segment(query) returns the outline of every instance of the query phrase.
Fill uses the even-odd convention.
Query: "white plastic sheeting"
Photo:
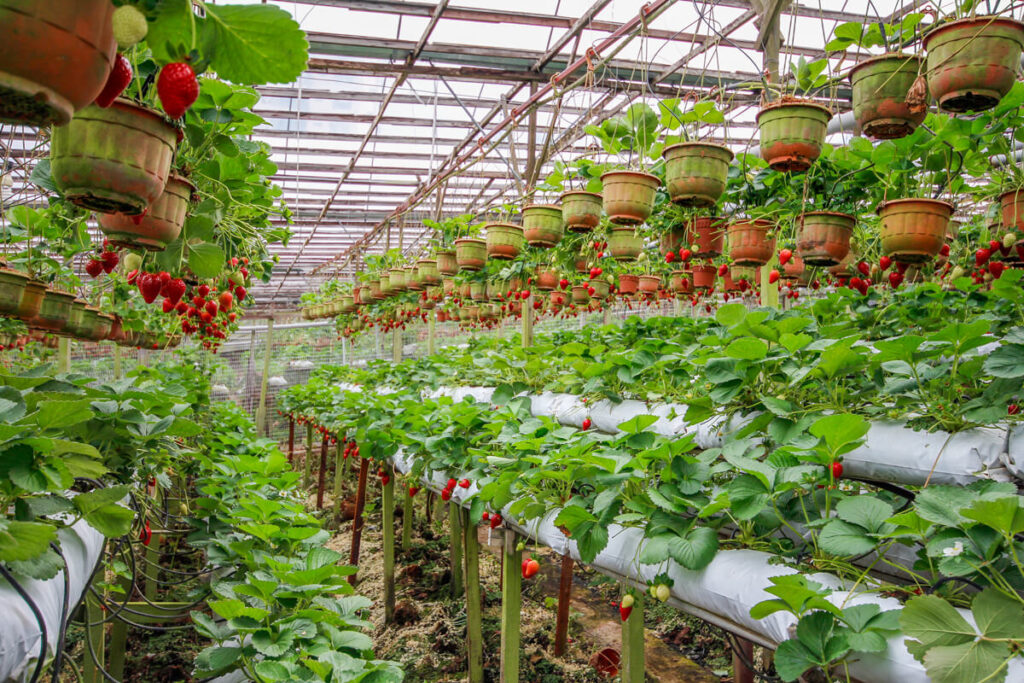
[[[896,421],[874,421],[862,446],[844,455],[844,470],[847,476],[907,485],[940,484],[964,485],[980,478],[1008,481],[1013,478],[1024,479],[1024,427],[1010,433],[1004,428],[979,428],[958,433],[915,431]],[[638,415],[653,415],[659,418],[650,429],[669,438],[693,434],[696,445],[703,449],[722,446],[724,435],[739,430],[752,418],[715,416],[694,425],[687,424],[684,418],[687,406],[675,404],[648,404],[634,400],[625,400],[619,403],[603,400],[588,405],[575,395],[546,392],[531,397],[532,415],[550,417],[565,425],[580,427],[585,418],[591,418],[593,429],[612,434],[619,432],[618,425]],[[495,389],[488,387],[442,388],[432,395],[446,395],[458,400],[469,397],[482,402],[489,401]]]
[[[26,601],[4,579],[0,580],[0,681],[13,683],[27,681],[31,678],[40,652],[42,635],[36,618]],[[69,580],[67,602],[71,611],[78,604],[99,561],[104,543],[104,536],[83,521],[79,521],[72,526],[58,531],[59,542],[67,567]],[[47,658],[54,656],[62,624],[71,615],[64,610],[65,594],[64,574],[62,570],[54,578],[43,580],[17,578],[19,583],[41,612],[47,631]]]

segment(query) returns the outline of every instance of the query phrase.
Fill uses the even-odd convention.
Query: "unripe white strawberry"
[[[124,5],[115,10],[112,20],[113,34],[120,50],[126,50],[144,39],[148,32],[148,23],[144,14],[133,5]]]
[[[1012,232],[1007,232],[1002,239],[1002,244],[1005,249],[1009,249],[1014,246],[1018,239],[1016,234]]]

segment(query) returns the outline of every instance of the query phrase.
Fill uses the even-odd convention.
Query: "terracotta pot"
[[[1020,189],[1004,193],[999,197],[1000,209],[1001,225],[1003,229],[1008,229],[1024,231],[1024,189]]]
[[[460,298],[465,299],[471,298],[472,288],[471,284],[467,282],[459,285],[459,294]]]
[[[27,324],[39,314],[45,295],[48,290],[46,286],[43,282],[36,280],[29,280],[26,284],[19,307],[13,314],[13,316],[20,319]]]
[[[457,266],[458,265],[460,271],[478,271],[485,265],[487,257],[487,245],[484,240],[476,238],[461,238],[455,241]]]
[[[1016,81],[1024,39],[1024,24],[1010,17],[973,17],[942,24],[924,36],[923,45],[927,53],[927,79],[929,92],[938,102],[940,109],[951,112],[983,111],[995,107]]]
[[[442,291],[444,296],[450,296],[455,294],[456,288],[456,284],[454,280],[447,277],[442,279]]]
[[[889,201],[880,204],[877,210],[882,222],[880,233],[883,251],[897,261],[909,263],[919,263],[930,259],[939,252],[944,242],[949,222],[954,208],[952,204],[941,200],[909,198]]]
[[[867,59],[857,64],[850,72],[854,116],[864,135],[877,139],[893,139],[905,137],[914,131],[924,120],[927,114],[927,99],[919,112],[912,112],[906,101],[907,95],[918,76],[924,59],[915,55],[886,54]]]
[[[490,223],[485,226],[486,234],[486,252],[488,257],[503,260],[512,260],[522,251],[525,240],[522,227],[509,223]]]
[[[17,314],[21,308],[26,288],[31,279],[28,275],[12,269],[2,268],[0,272],[0,313],[6,316]]]
[[[340,300],[340,308],[339,313],[344,314],[350,314],[356,310],[356,304],[353,296],[343,296]]]
[[[585,304],[589,302],[590,298],[587,285],[579,285],[571,287],[572,302],[576,304]]]
[[[369,301],[364,301],[364,303],[371,303],[375,300],[379,301],[383,299],[384,295],[382,291],[382,283],[380,279],[372,280],[368,283],[369,293],[370,291]]]
[[[459,272],[459,265],[456,256],[456,250],[443,250],[437,252],[436,257],[438,270],[441,275],[452,276]]]
[[[608,246],[609,252],[616,261],[632,261],[636,259],[643,250],[643,238],[636,234],[634,227],[615,227],[611,229],[608,239]]]
[[[642,223],[649,217],[653,208],[656,192],[660,184],[660,178],[651,174],[633,171],[610,171],[602,175],[604,209],[612,223],[620,225],[634,225]]]
[[[639,276],[630,274],[623,274],[619,276],[618,289],[619,293],[625,295],[635,294],[638,290]]]
[[[660,253],[664,256],[671,252],[676,253],[685,246],[685,241],[687,233],[687,227],[684,225],[675,225],[662,234],[659,241],[659,247]]]
[[[662,153],[665,164],[666,187],[672,202],[685,206],[713,206],[724,192],[730,164],[735,156],[729,148],[719,145],[701,142],[681,142],[666,147]]]
[[[677,270],[671,272],[670,285],[673,291],[680,294],[688,293],[693,291],[693,282],[690,278],[690,272],[685,270]]]
[[[31,321],[29,325],[35,328],[53,332],[61,332],[67,324],[68,320],[75,297],[73,294],[51,289],[46,289],[38,314]]]
[[[602,300],[607,298],[610,292],[610,284],[607,280],[598,278],[590,281],[589,285],[594,291],[591,296],[596,299]]]
[[[486,282],[486,299],[492,301],[503,301],[509,288],[507,282],[494,280]]]
[[[417,267],[408,267],[403,269],[405,274],[405,281],[406,289],[412,291],[423,291],[427,285],[421,280]]]
[[[696,290],[706,290],[711,289],[714,285],[717,269],[715,266],[707,265],[696,265],[692,267],[693,285]]]
[[[566,294],[561,291],[552,291],[550,294],[550,303],[556,310],[561,307],[565,305],[566,301]]]
[[[522,212],[523,233],[526,241],[531,247],[550,248],[556,246],[564,234],[562,207],[557,205],[529,205],[524,208]]]
[[[558,272],[551,268],[538,268],[536,272],[536,285],[539,290],[544,291],[550,291],[555,289],[559,283]]]
[[[820,155],[825,138],[827,126],[832,114],[826,107],[812,102],[800,101],[785,101],[767,105],[759,111],[756,118],[760,136],[760,153],[773,169],[785,172],[805,172]]]
[[[113,67],[117,46],[113,36],[112,15],[115,8],[109,0],[0,0],[0,25],[2,32],[0,43],[0,122],[34,126],[63,125],[70,121],[74,112],[92,103],[102,90]]]
[[[169,177],[162,194],[142,216],[130,216],[120,213],[98,215],[98,221],[101,229],[109,241],[116,246],[130,248],[142,247],[154,251],[159,251],[178,238],[183,227],[192,194],[196,187],[184,177],[172,173]]]
[[[794,255],[782,268],[781,276],[783,280],[792,283],[800,282],[801,284],[805,282],[805,263],[801,257]]]
[[[487,300],[488,296],[487,292],[488,282],[473,282],[469,284],[470,298],[474,301],[482,302]]]
[[[107,340],[118,343],[124,340],[124,331],[122,325],[122,321],[120,317],[116,315],[111,315],[111,326],[107,336]]]
[[[590,268],[588,264],[586,256],[580,254],[574,261],[575,269],[577,273],[589,273]]]
[[[735,264],[759,266],[768,262],[774,252],[774,239],[768,240],[767,232],[774,227],[769,221],[761,219],[741,221],[729,225],[727,231],[730,257]]]
[[[731,266],[729,275],[738,287],[741,281],[745,281],[752,286],[758,286],[760,282],[760,269],[749,266]]]
[[[570,191],[561,195],[563,222],[568,230],[574,232],[588,232],[599,226],[603,208],[603,199],[601,194],[582,191]]]
[[[692,250],[696,245],[696,250],[692,255],[699,258],[714,258],[722,254],[726,232],[725,220],[717,217],[696,217],[689,223],[684,246]]]
[[[818,267],[829,267],[839,264],[848,252],[850,240],[856,221],[854,216],[837,212],[808,212],[797,217],[799,235],[797,241],[797,250],[800,257],[807,265]]]
[[[722,284],[722,289],[726,292],[735,292],[742,291],[738,281],[733,278],[732,269],[731,267],[722,278],[721,276]]]
[[[120,212],[131,215],[141,214],[161,196],[168,178],[178,132],[159,112],[142,107],[124,99],[118,99],[107,109],[90,106],[78,112],[68,125],[53,129],[50,154],[53,180],[68,200],[84,208],[101,213]]]
[[[394,293],[401,293],[407,289],[406,274],[404,268],[391,268],[388,275],[390,291]]]
[[[657,292],[661,283],[661,278],[657,276],[647,275],[641,275],[638,279],[638,288],[640,292],[649,293]]]
[[[852,250],[839,264],[828,269],[830,274],[836,277],[841,277],[846,278],[851,276],[855,273],[856,263],[859,257]]]

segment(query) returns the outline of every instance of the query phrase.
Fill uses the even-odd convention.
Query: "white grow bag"
[[[42,635],[36,618],[26,601],[4,580],[0,579],[0,681],[7,683],[20,683],[31,679],[40,652]],[[67,565],[68,577],[68,609],[72,611],[81,599],[100,557],[105,540],[103,536],[81,519],[77,524],[58,530],[59,543]],[[65,590],[63,570],[53,578],[45,580],[16,578],[41,612],[47,631],[47,658],[54,656],[60,631],[69,614],[64,611]]]

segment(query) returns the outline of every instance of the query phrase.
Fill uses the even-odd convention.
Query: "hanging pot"
[[[344,314],[350,314],[356,310],[355,297],[348,295],[340,297],[340,302],[339,313]]]
[[[590,281],[590,288],[594,290],[591,296],[596,299],[603,300],[607,298],[610,292],[610,284],[607,280],[601,279],[595,279]]]
[[[400,293],[406,290],[406,275],[404,269],[400,268],[391,268],[388,273],[389,289],[391,293],[395,294]]]
[[[130,248],[145,248],[152,251],[161,251],[178,238],[184,224],[190,200],[196,189],[194,185],[183,177],[172,173],[168,179],[162,194],[142,216],[129,216],[122,213],[98,214],[98,221],[101,229],[109,241],[116,246]]]
[[[524,244],[523,227],[509,223],[490,223],[485,226],[486,234],[486,252],[488,257],[503,260],[511,260],[520,254]]]
[[[551,268],[542,267],[538,267],[536,271],[536,285],[539,290],[544,291],[550,291],[555,289],[559,283],[558,272]]]
[[[563,221],[567,229],[572,232],[587,232],[596,228],[600,223],[603,207],[603,199],[601,194],[582,191],[570,191],[561,195]]]
[[[88,303],[84,299],[74,298],[69,309],[65,322],[62,328],[56,331],[60,336],[85,339],[87,334],[91,329],[86,319],[86,310]]]
[[[659,248],[662,255],[665,256],[669,253],[677,253],[684,246],[687,233],[687,226],[680,224],[671,227],[661,235],[659,243]]]
[[[556,246],[563,236],[563,214],[562,207],[557,205],[529,205],[524,208],[522,212],[523,231],[526,242],[532,247],[549,248]]]
[[[420,279],[417,267],[408,267],[403,269],[405,278],[406,289],[410,291],[423,291],[426,285]]]
[[[737,289],[743,290],[740,283],[745,281],[750,286],[759,286],[760,273],[758,268],[747,266],[731,266],[729,274]]]
[[[68,200],[81,207],[101,213],[120,212],[131,215],[141,214],[161,196],[168,178],[178,132],[159,112],[139,106],[126,99],[118,99],[107,109],[90,106],[78,112],[68,125],[53,129],[50,154],[53,180]]]
[[[733,278],[732,268],[729,268],[721,278],[723,291],[729,293],[742,291],[738,281]]]
[[[919,263],[930,259],[939,252],[944,242],[949,222],[954,209],[953,205],[942,200],[909,198],[884,202],[878,206],[877,212],[881,219],[881,242],[883,251],[896,261],[908,263]]]
[[[1024,190],[1020,189],[1004,193],[999,196],[1001,224],[1003,229],[1024,231]]]
[[[843,260],[837,265],[829,268],[829,273],[835,277],[844,278],[850,277],[855,273],[856,263],[858,259],[858,255],[851,250]]]
[[[453,276],[459,272],[459,265],[456,259],[456,254],[455,250],[444,250],[436,252],[437,268],[440,274],[447,276]]]
[[[588,303],[590,299],[588,288],[586,285],[579,285],[571,287],[572,302],[579,305]]]
[[[446,277],[442,279],[442,292],[444,296],[451,296],[455,294],[456,288],[456,283],[452,278]]]
[[[1024,40],[1024,24],[1012,18],[987,16],[966,18],[940,25],[926,34],[922,42],[927,53],[927,75],[928,89],[942,110],[957,113],[970,111],[979,112],[995,107],[1016,81]]]
[[[463,299],[467,299],[471,298],[472,287],[470,283],[466,282],[467,283],[462,283],[459,287],[459,297]]]
[[[75,111],[91,104],[102,91],[113,68],[117,47],[113,34],[112,17],[115,7],[109,0],[0,0],[0,122],[41,127],[68,124]]]
[[[489,280],[486,284],[486,299],[490,301],[503,301],[505,297],[505,293],[509,290],[509,285],[505,282],[497,280]]]
[[[911,88],[921,72],[923,59],[915,55],[886,54],[867,59],[857,64],[850,72],[854,116],[863,134],[876,139],[896,139],[909,135],[923,122],[927,114],[927,99],[921,104],[920,111],[912,111],[906,100]]]
[[[637,235],[634,227],[615,227],[611,229],[608,239],[608,248],[609,252],[616,261],[630,261],[635,260],[643,250],[644,245],[642,236]]]
[[[488,286],[488,282],[473,282],[469,284],[470,298],[474,301],[486,301],[488,297],[487,290]]]
[[[637,293],[639,281],[639,276],[630,274],[621,274],[619,277],[618,290],[621,295],[631,295]]]
[[[3,267],[0,271],[0,314],[7,316],[15,316],[20,311],[27,287],[31,278],[25,273]]]
[[[382,277],[368,282],[370,293],[370,301],[364,301],[364,303],[372,303],[373,300],[379,301],[384,299],[386,295],[383,291],[383,287]]]
[[[620,225],[634,225],[642,223],[650,216],[653,208],[656,192],[661,183],[660,179],[655,175],[634,171],[611,171],[602,174],[604,209],[612,223]]]
[[[791,284],[795,283],[806,284],[805,271],[805,265],[803,259],[799,256],[794,255],[782,268],[781,276],[783,280]]]
[[[484,240],[476,238],[460,238],[455,241],[457,265],[460,271],[478,271],[485,265],[487,257],[487,244]]]
[[[574,261],[574,266],[577,273],[589,273],[590,268],[586,256],[582,253],[577,255]]]
[[[13,315],[27,324],[37,316],[40,310],[48,288],[43,282],[31,278],[26,284],[22,297],[20,305]]]
[[[832,115],[829,109],[819,104],[807,101],[783,101],[767,105],[760,110],[756,116],[760,137],[760,154],[774,170],[786,172],[804,172],[819,157],[824,144],[828,122]]]
[[[658,291],[661,283],[661,278],[657,276],[647,275],[641,275],[638,279],[638,288],[640,292],[647,293],[654,293]]]
[[[766,233],[774,227],[769,221],[760,219],[735,222],[729,225],[727,229],[729,248],[729,255],[734,263],[738,265],[747,265],[760,266],[768,262],[774,251],[774,239],[769,240]]]
[[[688,293],[693,291],[693,283],[690,278],[690,272],[683,270],[676,270],[671,272],[670,285],[672,290],[677,293],[682,294]]]
[[[76,297],[70,293],[52,289],[46,289],[38,313],[29,324],[33,328],[54,332],[61,332],[67,324],[72,305]]]
[[[421,259],[417,261],[417,273],[420,281],[426,285],[437,285],[441,283],[441,276],[438,267],[438,262],[434,259]]]
[[[722,253],[725,239],[726,228],[724,219],[716,217],[694,217],[689,224],[686,238],[687,242],[685,246],[693,250],[692,256],[700,258],[715,258]]]
[[[713,288],[717,271],[717,267],[710,265],[696,265],[692,267],[693,283],[693,288],[699,290],[708,290]]]
[[[550,304],[555,311],[559,310],[566,302],[566,294],[561,291],[552,291],[550,294]]]
[[[385,299],[395,293],[392,282],[392,278],[388,272],[383,272],[379,278],[381,294],[383,295],[379,298]]]
[[[800,257],[807,265],[818,267],[829,267],[839,264],[849,251],[850,240],[856,221],[855,217],[844,213],[822,211],[820,212],[810,212],[800,215],[797,220],[799,231],[797,242],[797,250]]]
[[[702,142],[681,142],[666,147],[662,153],[665,164],[666,187],[671,201],[679,205],[704,207],[715,205],[725,189],[729,166],[735,155],[729,148],[719,145]]]

